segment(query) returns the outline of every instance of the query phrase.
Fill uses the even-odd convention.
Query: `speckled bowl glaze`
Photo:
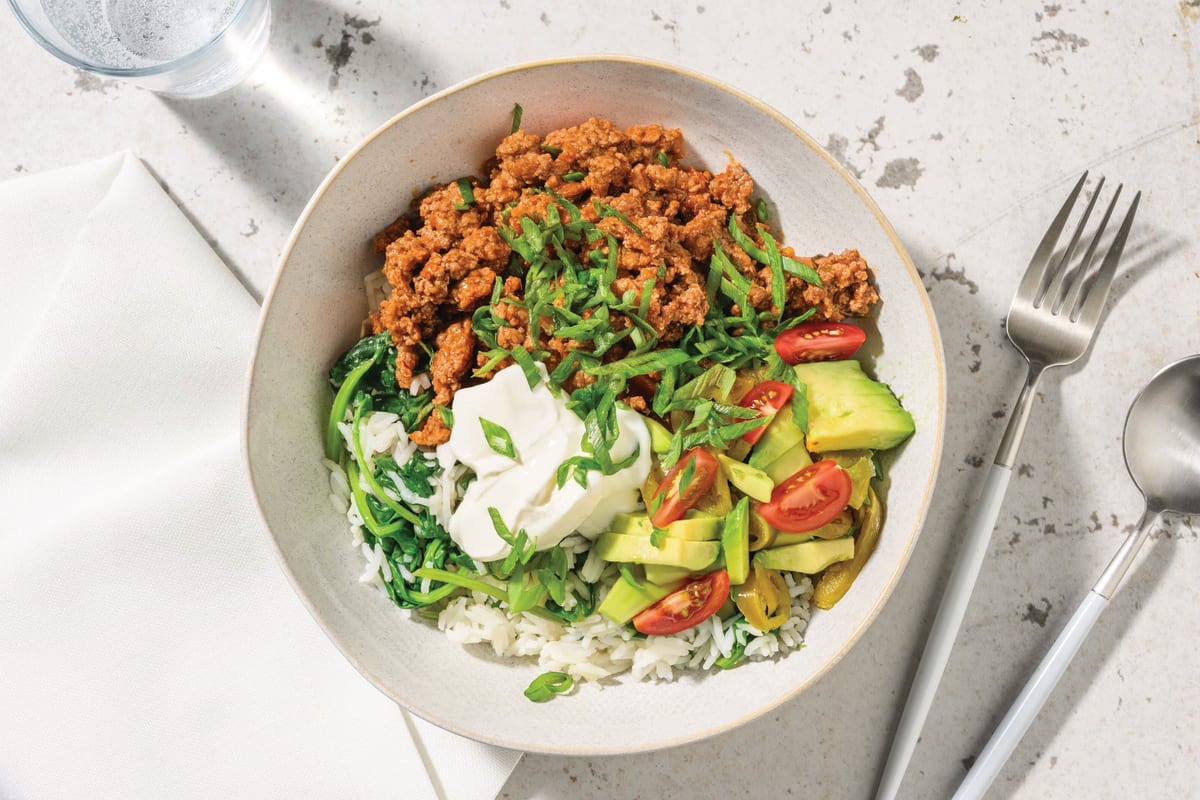
[[[943,356],[935,319],[915,269],[889,224],[862,188],[808,136],[775,110],[729,87],[672,66],[628,58],[602,57],[539,62],[505,69],[460,84],[413,106],[384,125],[341,161],[309,201],[284,250],[264,311],[247,393],[245,447],[254,492],[291,581],[319,624],[361,673],[404,708],[450,731],[504,747],[560,754],[618,754],[672,746],[714,735],[759,716],[813,686],[867,629],[900,578],[922,526],[939,459],[944,413]],[[325,375],[332,361],[357,338],[365,307],[362,277],[380,265],[369,249],[370,237],[407,209],[415,190],[477,171],[509,128],[514,101],[524,106],[524,128],[542,133],[600,115],[620,126],[652,122],[683,129],[690,163],[719,171],[732,153],[747,167],[791,245],[808,254],[857,247],[873,265],[882,299],[865,360],[878,378],[890,384],[916,419],[917,433],[890,457],[887,518],[879,547],[850,592],[832,612],[814,612],[804,649],[777,660],[750,664],[719,674],[684,674],[673,683],[623,682],[604,689],[585,685],[573,695],[543,704],[529,703],[522,692],[540,670],[533,660],[497,660],[486,645],[462,648],[428,625],[406,620],[384,595],[360,584],[361,554],[350,546],[345,519],[332,510],[322,455],[322,425],[332,396]]]

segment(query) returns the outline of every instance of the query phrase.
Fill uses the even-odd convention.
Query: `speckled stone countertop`
[[[1144,190],[1142,208],[1104,326],[1087,361],[1044,379],[1014,480],[966,621],[904,788],[907,798],[943,798],[956,785],[1022,683],[1140,513],[1140,497],[1124,474],[1120,437],[1124,413],[1136,389],[1163,363],[1200,350],[1200,3],[1194,0],[926,3],[917,8],[882,1],[821,3],[613,2],[601,6],[505,0],[453,5],[375,0],[277,0],[269,60],[242,86],[215,99],[166,101],[140,89],[76,72],[37,49],[8,14],[0,13],[0,176],[39,171],[125,148],[134,149],[257,298],[262,296],[290,226],[326,171],[361,137],[408,104],[480,72],[526,59],[596,52],[624,52],[675,62],[754,93],[798,122],[858,176],[890,218],[924,277],[941,326],[948,358],[948,423],[939,489],[910,568],[879,619],[838,668],[797,701],[720,739],[656,754],[607,759],[524,758],[500,795],[505,798],[868,797],[879,772],[971,498],[978,492],[1024,369],[1003,334],[1002,319],[1029,256],[1074,178],[1086,168]],[[1200,782],[1200,520],[1175,520],[1154,538],[991,792],[997,798],[1191,797]]]

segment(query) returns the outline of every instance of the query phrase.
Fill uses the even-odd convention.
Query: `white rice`
[[[681,670],[708,670],[719,659],[729,657],[737,645],[744,646],[745,659],[755,661],[773,658],[803,645],[813,587],[809,577],[783,573],[792,598],[789,618],[779,629],[763,634],[739,617],[737,622],[723,621],[716,616],[684,632],[670,636],[642,637],[596,613],[568,626],[526,613],[510,617],[504,604],[476,591],[450,599],[435,623],[451,639],[462,644],[487,644],[498,657],[536,657],[542,669],[566,672],[579,681],[601,681],[628,672],[636,680],[673,680]],[[352,499],[347,476],[339,465],[326,459],[321,461],[330,473],[331,503],[348,518],[353,543],[363,554],[366,568],[359,582],[374,584],[381,592],[393,575],[380,545],[368,546],[362,538],[363,521]],[[374,411],[364,416],[359,436],[368,463],[381,454],[389,454],[401,466],[420,451],[406,435],[395,414]],[[402,487],[400,500],[427,507],[443,527],[448,527],[457,492],[457,483],[466,471],[446,444],[433,451],[443,471],[431,480],[432,496],[423,498]],[[560,543],[575,564],[567,586],[586,594],[582,581],[610,585],[617,577],[617,567],[598,558],[586,538],[574,534]],[[402,578],[411,583],[414,577],[407,568],[397,565]],[[342,434],[350,448],[350,424],[341,424]],[[571,593],[566,606],[573,607],[577,601]],[[362,490],[369,492],[364,478],[359,477]],[[421,591],[429,591],[428,581],[421,581]],[[413,381],[413,391],[420,391],[418,384],[419,377]],[[597,593],[597,603],[603,598],[603,589]]]

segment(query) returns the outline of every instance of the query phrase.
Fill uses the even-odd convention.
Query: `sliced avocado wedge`
[[[666,528],[668,537],[696,541],[716,540],[719,536],[721,528],[721,518],[701,512],[690,512],[687,517],[670,524]],[[609,529],[611,533],[623,535],[650,537],[654,529],[649,517],[643,512],[616,514]]]
[[[650,434],[651,448],[652,452],[659,455],[665,454],[670,450],[672,438],[672,433],[663,425],[654,419],[647,417],[643,418]]]
[[[718,538],[721,530],[721,518],[713,516],[707,515],[681,519],[669,524],[666,529],[668,538],[692,541],[710,541]]]
[[[663,540],[661,548],[654,547],[649,536],[639,536],[610,533],[604,533],[597,538],[593,546],[600,558],[606,561],[644,564],[649,563],[686,568],[690,570],[702,570],[715,562],[720,554],[719,541],[696,541],[667,537]]]
[[[901,407],[889,388],[865,375],[858,360],[848,359],[843,361],[821,362],[795,365],[795,375],[806,385],[809,410],[807,444],[811,451],[821,453],[838,450],[891,449],[913,433],[915,426],[911,415]]]
[[[806,448],[806,444],[802,441],[766,466],[764,470],[776,486],[786,480],[796,473],[812,464],[812,459]]]
[[[723,454],[718,454],[717,458],[721,465],[722,470],[732,485],[744,494],[761,502],[769,502],[775,482],[763,471],[735,460]]]
[[[647,514],[639,512],[619,513],[614,516],[609,528],[611,532],[630,535],[643,535],[648,536],[652,533],[653,527]]]
[[[819,573],[831,564],[852,559],[854,555],[854,538],[849,536],[838,539],[826,540],[816,539],[801,543],[759,551],[754,557],[754,561],[767,568],[811,574]]]
[[[754,445],[747,463],[751,466],[761,469],[787,452],[797,445],[804,443],[804,434],[795,424],[790,403],[775,413],[759,441]]]
[[[597,611],[619,625],[624,625],[639,613],[676,590],[683,584],[682,578],[668,584],[655,584],[646,579],[639,586],[635,586],[623,576],[617,580],[601,603]]]
[[[731,585],[739,585],[745,582],[749,574],[750,567],[749,554],[749,498],[743,497],[725,519],[721,537],[721,545]]]
[[[676,567],[658,564],[645,564],[644,569],[647,582],[662,586],[677,586],[692,574],[692,570],[681,567]]]

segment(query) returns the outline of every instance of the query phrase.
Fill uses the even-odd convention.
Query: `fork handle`
[[[895,734],[876,794],[876,800],[895,800],[929,712],[989,546],[990,540],[1011,476],[1016,454],[1027,424],[1038,384],[1045,366],[1031,361],[1025,381],[1009,419],[994,462],[991,467],[961,543],[957,559],[945,589]]]
[[[891,800],[897,796],[901,783],[933,701],[989,545],[991,536],[1012,472],[1010,468],[994,463],[991,467],[979,499],[974,509],[953,570],[939,606],[899,723],[876,795],[876,800]]]

